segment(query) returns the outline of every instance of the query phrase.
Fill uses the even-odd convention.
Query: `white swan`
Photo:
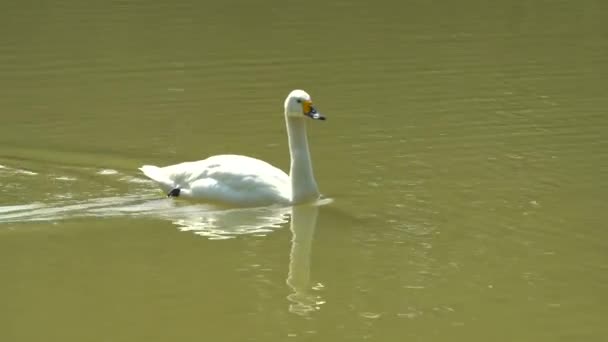
[[[304,90],[293,90],[287,97],[284,104],[291,162],[289,176],[283,171],[261,160],[241,155],[216,155],[203,160],[183,163],[162,167],[144,165],[140,169],[145,175],[156,182],[170,196],[180,196],[200,199],[205,201],[241,207],[262,206],[274,204],[297,204],[319,199],[319,192],[313,173],[307,139],[305,119],[325,120],[324,116],[319,113],[312,105],[311,97]]]

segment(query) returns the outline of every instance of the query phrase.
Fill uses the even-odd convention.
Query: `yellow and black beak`
[[[314,108],[311,101],[303,101],[303,111],[304,115],[316,120],[325,120],[327,119]]]

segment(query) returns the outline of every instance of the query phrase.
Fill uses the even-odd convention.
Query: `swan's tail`
[[[146,176],[159,184],[164,191],[168,191],[172,190],[175,186],[173,181],[163,172],[162,168],[156,166],[150,165],[145,165],[139,168]]]

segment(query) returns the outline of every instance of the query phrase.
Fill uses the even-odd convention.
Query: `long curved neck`
[[[318,198],[319,194],[316,182],[314,178],[308,145],[305,122],[301,119],[286,117],[286,121],[289,141],[289,146],[291,159],[290,174],[292,193],[292,203],[299,203]]]

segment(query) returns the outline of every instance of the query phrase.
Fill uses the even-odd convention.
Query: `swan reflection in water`
[[[325,303],[318,292],[323,288],[322,283],[312,284],[310,278],[312,245],[318,217],[319,206],[329,202],[328,201],[303,205],[284,208],[274,208],[270,207],[227,210],[212,213],[208,211],[203,217],[199,212],[189,219],[183,216],[172,221],[183,231],[189,231],[212,239],[227,238],[242,234],[264,234],[285,224],[290,216],[290,229],[292,233],[289,268],[286,281],[292,292],[287,296],[290,312],[298,315],[305,316],[320,309],[321,305]]]
[[[322,283],[312,284],[310,279],[311,269],[311,252],[317,221],[319,206],[330,201],[322,201],[318,203],[301,205],[284,208],[269,207],[226,210],[214,212],[206,212],[204,216],[199,212],[194,211],[189,219],[183,215],[177,219],[173,219],[173,223],[183,231],[188,231],[213,239],[228,238],[243,234],[264,234],[283,225],[289,220],[292,234],[289,267],[286,283],[291,288],[291,292],[287,297],[289,304],[289,311],[297,315],[306,316],[320,309],[321,305],[325,303],[318,292],[323,288]]]
[[[310,274],[310,267],[312,244],[317,221],[318,211],[319,209],[317,205],[301,205],[292,207],[291,220],[291,230],[292,234],[289,269],[288,276],[286,281],[293,291],[287,298],[291,303],[289,306],[289,311],[296,314],[305,316],[314,311],[319,310],[321,305],[325,303],[319,294],[319,290],[323,288],[323,285],[319,283],[311,287]]]

